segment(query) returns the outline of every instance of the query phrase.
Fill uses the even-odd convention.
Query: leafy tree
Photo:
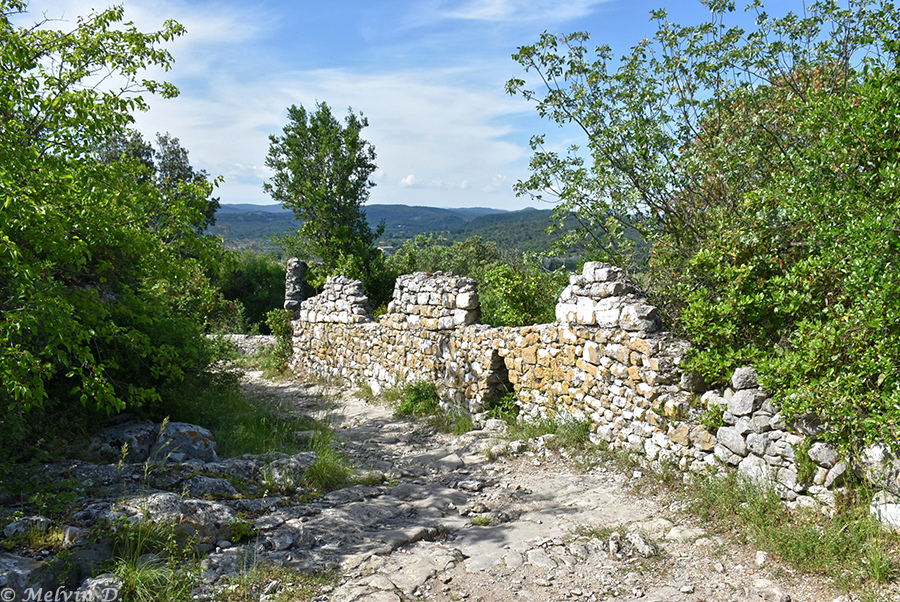
[[[333,115],[327,103],[317,103],[315,112],[310,113],[302,105],[288,108],[289,123],[284,127],[282,136],[270,136],[270,146],[266,163],[275,173],[264,188],[276,201],[293,210],[295,219],[302,223],[299,232],[282,236],[279,241],[289,250],[309,259],[318,258],[322,263],[320,270],[313,266],[310,272],[322,282],[325,276],[339,273],[344,276],[361,279],[374,306],[383,304],[391,294],[392,281],[385,272],[382,253],[374,245],[385,229],[383,223],[373,231],[369,226],[363,207],[374,184],[368,178],[376,168],[374,148],[359,134],[369,123],[361,114],[357,115],[350,109],[343,125]]]
[[[13,416],[41,406],[71,407],[71,401],[108,412],[176,399],[179,391],[200,376],[211,361],[210,350],[201,337],[205,315],[220,301],[202,271],[215,260],[216,241],[192,235],[210,188],[197,183],[182,186],[180,199],[166,198],[144,175],[140,160],[104,163],[96,159],[95,150],[132,123],[132,111],[147,109],[142,93],[177,94],[173,86],[140,77],[145,68],[170,66],[171,56],[160,45],[184,33],[181,26],[168,20],[159,32],[143,33],[123,21],[122,6],[81,17],[70,31],[55,30],[45,20],[26,28],[14,26],[11,18],[27,9],[23,0],[0,0],[0,293],[0,400]],[[104,88],[95,85],[96,77],[104,77]]]
[[[515,57],[538,80],[544,91],[531,91],[523,79],[510,80],[508,90],[534,101],[540,114],[562,125],[575,124],[588,138],[584,149],[573,148],[563,155],[543,148],[544,137],[533,138],[532,176],[518,185],[519,193],[559,198],[560,215],[574,213],[584,224],[604,228],[607,234],[595,243],[607,257],[628,265],[634,248],[622,234],[632,227],[653,247],[648,262],[650,292],[662,307],[671,326],[694,340],[692,364],[713,382],[722,381],[737,364],[756,362],[789,417],[812,413],[828,422],[831,437],[850,444],[858,437],[897,441],[896,424],[900,414],[900,302],[896,264],[900,133],[897,129],[900,14],[892,4],[853,0],[846,9],[831,1],[814,2],[803,17],[770,18],[756,2],[756,28],[749,31],[723,24],[734,3],[711,1],[712,20],[696,26],[671,25],[662,11],[654,13],[660,26],[654,39],[642,41],[616,63],[609,47],[586,48],[587,33],[558,37],[546,33],[536,45],[521,47]]]
[[[205,170],[195,170],[189,162],[188,151],[180,145],[179,139],[168,134],[156,134],[157,149],[143,139],[142,135],[137,130],[129,130],[125,133],[115,132],[96,153],[98,159],[107,164],[116,161],[133,161],[136,167],[142,167],[134,175],[139,182],[150,180],[169,202],[176,204],[182,202],[197,202],[202,213],[201,218],[195,226],[196,232],[201,233],[215,224],[215,214],[220,205],[219,199],[210,195],[205,199],[196,199],[196,190],[185,190],[184,188],[207,187],[211,194],[214,184]]]

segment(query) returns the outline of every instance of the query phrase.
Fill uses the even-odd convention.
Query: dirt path
[[[707,531],[675,501],[661,496],[637,497],[633,492],[634,477],[601,465],[582,472],[557,452],[542,449],[539,440],[527,442],[527,449],[490,461],[488,451],[505,441],[498,430],[475,431],[459,437],[434,433],[414,422],[394,417],[389,408],[360,401],[347,389],[333,391],[325,405],[306,385],[266,383],[257,372],[248,374],[251,386],[267,388],[295,411],[327,415],[355,465],[369,471],[373,485],[359,485],[330,493],[321,503],[320,513],[306,525],[312,530],[330,525],[329,535],[316,550],[315,560],[342,573],[342,583],[323,598],[337,602],[415,600],[558,600],[667,602],[788,600],[817,602],[849,599],[821,578],[794,574],[788,567],[726,537]],[[308,558],[305,566],[318,566]]]

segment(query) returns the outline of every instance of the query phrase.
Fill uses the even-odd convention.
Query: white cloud
[[[440,17],[479,21],[502,22],[521,22],[550,24],[582,17],[589,14],[598,5],[611,0],[568,0],[564,2],[557,0],[471,0],[459,6],[453,6],[439,11]],[[449,3],[455,5],[456,1]]]
[[[264,164],[269,144],[268,135],[279,134],[287,121],[285,109],[293,103],[313,108],[315,101],[326,101],[340,118],[348,105],[364,113],[371,124],[362,135],[376,147],[378,169],[371,178],[377,183],[369,202],[456,206],[473,205],[513,208],[522,204],[512,194],[508,181],[525,175],[529,150],[511,124],[534,109],[520,99],[507,97],[503,91],[504,76],[516,71],[507,54],[496,61],[450,60],[444,68],[400,69],[388,63],[376,68],[353,66],[343,69],[291,70],[283,68],[289,57],[280,55],[263,56],[259,53],[274,51],[264,35],[273,18],[257,5],[192,3],[176,0],[135,0],[127,4],[125,16],[144,32],[160,28],[164,18],[173,17],[188,29],[188,35],[166,46],[176,59],[172,71],[148,74],[179,85],[183,95],[171,101],[149,96],[150,113],[136,115],[136,125],[149,140],[157,132],[171,132],[190,151],[191,164],[225,180],[217,192],[224,202],[273,203],[261,186],[271,174]],[[521,13],[528,8],[521,2],[471,2],[461,9],[493,18]],[[89,0],[46,0],[54,15],[70,18],[89,12]],[[506,183],[497,184],[495,174],[509,174]],[[550,3],[534,0],[539,6]]]

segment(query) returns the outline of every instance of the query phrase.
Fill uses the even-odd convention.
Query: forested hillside
[[[545,232],[551,224],[552,210],[527,209],[509,212],[485,208],[438,208],[398,205],[370,205],[365,208],[367,220],[373,229],[384,220],[385,230],[379,240],[379,246],[397,247],[418,235],[429,234],[440,235],[450,241],[460,241],[473,236],[492,241],[512,253],[549,251],[553,241],[559,238],[559,234],[549,235]],[[216,224],[209,232],[224,237],[227,248],[280,252],[279,246],[268,239],[283,233],[296,226],[292,213],[275,205],[262,206],[248,205],[223,205],[216,215]]]

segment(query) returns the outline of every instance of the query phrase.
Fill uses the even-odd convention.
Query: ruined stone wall
[[[592,439],[644,454],[650,461],[665,460],[686,469],[710,465],[730,464],[752,479],[773,478],[784,498],[804,500],[807,493],[828,494],[824,487],[838,482],[847,466],[838,462],[835,449],[817,442],[798,463],[796,455],[804,436],[790,432],[752,375],[742,371],[728,389],[704,392],[703,382],[680,367],[688,344],[661,330],[657,312],[618,268],[595,262],[586,264],[581,274],[571,277],[556,309],[557,321],[551,324],[497,328],[475,323],[479,315],[477,285],[473,280],[440,273],[403,275],[398,281],[388,312],[375,322],[356,282],[332,278],[321,296],[302,302],[299,320],[294,322],[294,370],[343,378],[372,386],[374,392],[409,380],[424,379],[435,382],[446,404],[464,405],[479,421],[493,402],[514,390],[524,417],[570,417],[591,422]]]

